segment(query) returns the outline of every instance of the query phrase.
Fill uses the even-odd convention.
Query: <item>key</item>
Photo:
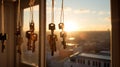
[[[61,42],[63,46],[64,50],[66,47],[66,40],[65,42],[66,38],[67,35],[65,31],[61,31],[60,34],[61,39],[62,37],[62,42]]]
[[[57,40],[57,35],[49,35],[48,37],[49,45],[50,43],[51,54],[53,57],[55,50],[56,52],[56,42],[58,39]]]
[[[32,33],[32,38],[31,38],[33,42],[32,47],[32,52],[35,52],[35,43],[37,40],[37,34],[35,32],[33,35]]]
[[[18,36],[17,39],[17,52],[21,55],[22,54],[21,50],[21,46],[23,42],[23,38],[20,36]]]
[[[66,47],[66,41],[64,40],[62,42],[64,50]]]
[[[26,37],[28,41],[27,44],[27,49],[30,50],[31,50],[31,31],[27,31],[26,33]]]

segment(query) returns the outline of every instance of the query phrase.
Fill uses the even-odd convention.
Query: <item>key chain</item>
[[[30,8],[30,13],[31,11],[30,15],[31,13],[31,23],[30,21],[29,26],[30,30],[26,31],[26,37],[28,40],[27,44],[27,48],[28,50],[32,50],[32,52],[35,52],[35,43],[37,40],[37,34],[34,32],[35,28],[34,29],[35,25],[33,19],[33,7],[35,0],[30,0],[29,4]]]
[[[51,30],[51,34],[49,36],[48,34],[48,39],[51,51],[51,55],[53,56],[55,51],[56,51],[56,47],[57,35],[54,34],[55,27],[54,20],[54,0],[52,0],[52,9],[51,16],[52,14],[51,23],[49,25],[49,30]]]
[[[16,33],[16,39],[17,43],[16,41],[17,47],[17,52],[21,55],[22,54],[21,50],[21,46],[23,42],[23,39],[21,31],[22,33],[22,26],[21,19],[20,6],[20,0],[18,0],[18,10],[17,14],[18,12],[17,17],[17,29],[15,35]]]
[[[61,11],[60,19],[60,23],[58,25],[59,29],[61,29],[60,36],[62,38],[61,45],[62,43],[64,50],[66,47],[66,39],[67,35],[65,31],[64,30],[64,11],[63,4],[64,6],[63,0],[62,0]]]
[[[2,33],[0,33],[0,38],[2,46],[1,52],[3,53],[5,49],[5,42],[7,38],[6,37],[6,33],[4,31],[4,1],[2,0],[1,13],[2,17],[1,21],[2,19],[2,27],[1,25],[2,29]]]

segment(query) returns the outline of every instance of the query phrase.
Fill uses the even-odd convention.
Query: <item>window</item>
[[[29,27],[30,29],[29,24],[31,21],[31,17],[29,16],[31,16],[30,12],[30,8],[28,8],[24,9],[23,14],[24,12],[23,16],[24,16],[23,20],[24,18],[23,22],[24,20],[23,25],[23,34],[22,32],[23,36],[24,41],[23,39],[22,50],[22,56],[21,54],[22,60],[21,59],[22,63],[24,63],[35,66],[38,66],[39,60],[38,61],[39,57],[38,55],[39,53],[39,5],[37,5],[33,7],[33,19],[34,23],[35,27],[34,25],[35,29],[34,33],[38,34],[37,35],[37,41],[35,43],[35,52],[32,52],[32,50],[33,48],[28,49],[27,41],[28,43],[28,41],[26,37],[26,31],[29,31],[30,30]],[[32,43],[30,47],[33,47],[33,45]]]
[[[95,61],[93,61],[93,66],[95,66]]]
[[[82,59],[80,59],[80,64],[82,64]]]
[[[101,62],[99,62],[99,67],[101,67]]]
[[[51,56],[51,52],[50,45],[47,39],[46,42],[46,60],[47,62],[52,61],[49,64],[54,61],[56,58],[57,60],[55,64],[61,60],[66,59],[64,62],[67,62],[67,59],[71,59],[68,57],[71,55],[72,55],[77,52],[84,53],[102,55],[107,55],[105,54],[110,53],[110,41],[111,25],[111,21],[110,16],[111,18],[110,11],[110,0],[105,0],[104,3],[100,0],[91,0],[93,1],[85,0],[70,0],[68,1],[64,0],[64,18],[65,30],[67,33],[66,41],[67,47],[66,49],[63,49],[63,45],[61,43],[62,38],[60,36],[60,32],[62,32],[58,29],[58,25],[60,22],[60,18],[61,4],[61,0],[56,0],[55,3],[55,15],[54,13],[55,18],[54,22],[56,26],[56,28],[54,32],[57,36],[56,46],[57,50],[58,51],[54,52],[54,56]],[[48,27],[48,24],[51,23],[51,0],[47,0],[47,9],[46,13],[47,18],[46,29],[46,40],[48,36],[48,35],[52,34]],[[95,66],[99,66],[99,63],[95,62]],[[79,59],[80,57],[80,55],[77,55],[76,59]],[[85,64],[85,60],[81,62],[83,62],[83,64]],[[89,56],[85,57],[86,58]],[[71,3],[72,1],[72,5]],[[89,57],[91,57],[90,55]]]
[[[96,63],[96,67],[98,66],[98,62],[96,60],[95,65]]]
[[[110,63],[107,63],[107,67],[110,67]]]
[[[83,61],[83,64],[85,64],[85,60],[83,59],[82,63]]]
[[[90,60],[88,60],[88,65],[90,65]]]
[[[107,67],[105,61],[104,63],[104,67]]]

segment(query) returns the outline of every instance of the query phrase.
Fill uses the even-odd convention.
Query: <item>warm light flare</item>
[[[69,46],[74,46],[76,44],[68,43],[66,44]]]
[[[75,40],[75,38],[74,37],[70,37],[69,40]]]
[[[65,21],[65,31],[69,32],[74,31],[78,31],[79,30],[78,26],[75,22],[71,21],[67,21],[66,23]]]

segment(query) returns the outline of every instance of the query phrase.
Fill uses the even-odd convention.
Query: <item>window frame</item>
[[[110,43],[111,41],[110,47],[111,45],[110,49],[111,47],[110,53],[111,51],[111,65],[109,66],[115,67],[119,67],[120,63],[119,65],[120,59],[119,61],[120,57],[120,51],[119,53],[120,49],[119,50],[120,46],[119,43],[120,45],[119,39],[120,41],[120,34],[119,36],[120,32],[120,29],[119,31],[120,27],[120,14],[119,11],[120,11],[119,7],[120,9],[119,4],[119,0],[111,0],[111,6],[110,4],[111,8],[111,24],[112,30],[111,35],[111,39]],[[39,47],[43,49],[41,49],[39,50],[43,53],[40,53],[40,57],[41,56],[39,60],[40,61],[39,65],[41,66],[39,67],[45,67],[46,65],[45,64],[45,45],[44,47],[45,41],[45,36],[46,32],[45,34],[46,29],[45,25],[46,27],[46,11],[45,13],[46,9],[46,0],[37,0],[40,7],[39,6],[40,11],[38,12],[40,12],[39,17],[40,15],[40,22],[39,20],[40,24],[39,22],[40,26],[39,24],[40,28],[40,38],[39,36],[40,40],[40,45],[44,45],[41,47]],[[27,0],[21,0],[23,4],[21,5],[25,4],[25,2],[23,2]],[[28,7],[24,5],[24,7],[22,5],[22,9],[23,8]],[[42,64],[43,59],[44,61]],[[43,46],[44,48],[42,48]]]
[[[45,13],[46,9],[46,0],[35,0],[35,5],[39,5],[39,52],[38,56],[39,54],[38,66],[41,67],[46,67],[45,61],[46,63],[45,56],[45,44],[44,46],[45,42],[45,40],[46,36],[45,38],[46,34],[46,11]],[[21,9],[22,21],[23,23],[23,15],[24,9],[29,7],[28,3],[29,5],[29,0],[21,0]],[[19,60],[16,59],[17,62],[18,62],[18,66],[21,65],[28,66],[30,65],[21,62],[21,56],[16,54],[16,58],[17,58],[18,56]],[[15,66],[17,66],[16,64]]]

